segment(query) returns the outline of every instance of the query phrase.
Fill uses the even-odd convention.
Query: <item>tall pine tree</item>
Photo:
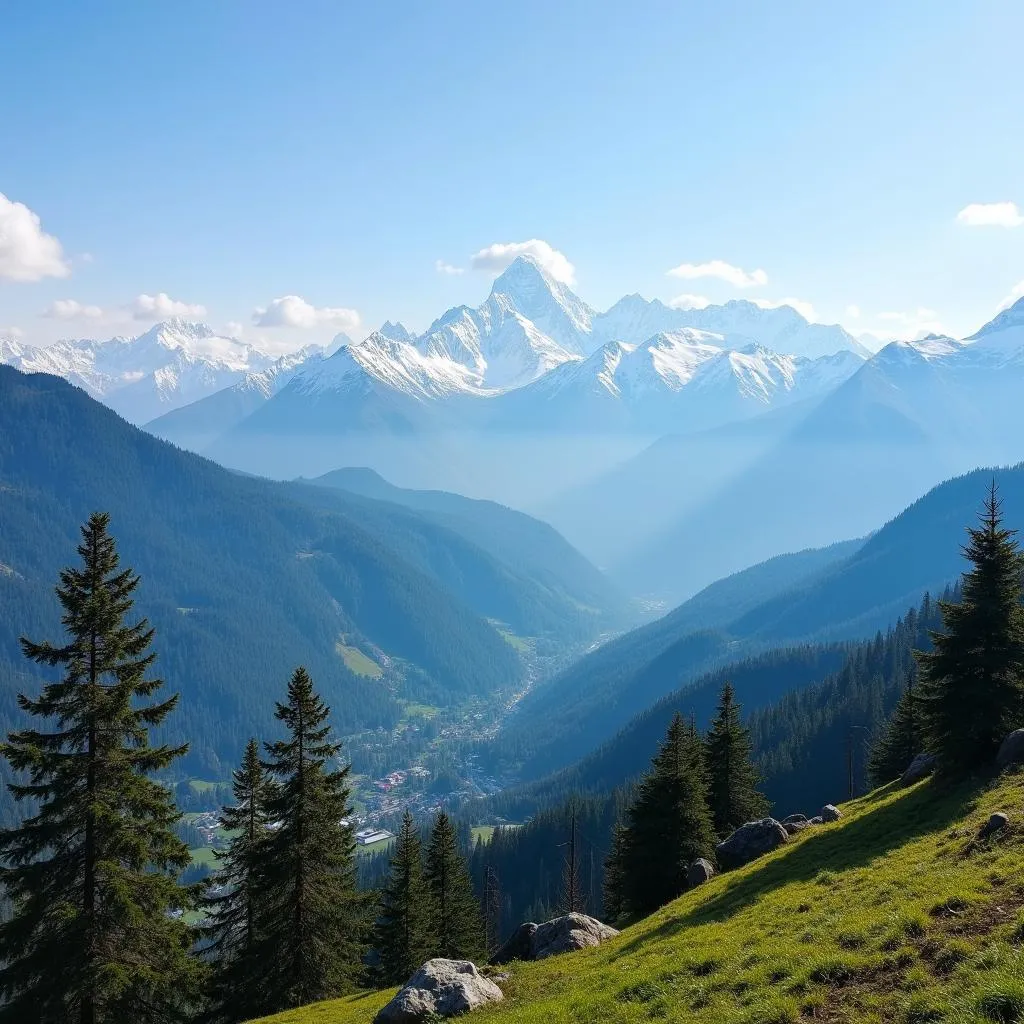
[[[612,832],[610,849],[605,864],[602,898],[604,919],[616,923],[625,913],[625,887],[626,855],[629,834],[627,826],[621,821],[614,824]]]
[[[705,758],[708,776],[708,801],[717,835],[722,839],[746,822],[763,817],[768,811],[770,804],[766,797],[758,791],[759,776],[751,758],[752,749],[749,732],[742,723],[740,705],[736,702],[734,689],[730,682],[726,682],[721,691],[717,711],[705,740]]]
[[[675,898],[685,890],[688,865],[698,857],[712,857],[715,839],[712,819],[707,802],[707,776],[699,737],[677,712],[669,727],[666,737],[652,762],[651,769],[641,782],[628,813],[620,865],[621,888],[619,902],[624,912],[636,915],[649,913]]]
[[[869,777],[873,785],[881,785],[899,777],[923,749],[922,730],[918,698],[914,681],[914,673],[908,674],[907,683],[894,709],[892,716],[872,746],[868,762]]]
[[[938,757],[938,773],[948,776],[963,774],[992,759],[1006,733],[1024,722],[1024,614],[1020,601],[1024,560],[1012,531],[1004,528],[1000,503],[994,480],[977,528],[970,528],[964,555],[972,566],[962,577],[960,603],[940,602],[944,631],[932,633],[933,651],[917,653],[920,674],[919,698],[927,748]]]
[[[430,918],[429,935],[431,957],[474,960],[484,952],[483,926],[480,907],[474,894],[466,862],[459,849],[457,832],[449,816],[442,810],[436,817],[426,853],[424,877],[428,894]]]
[[[0,882],[13,904],[13,914],[0,928],[0,1022],[52,1024],[139,1024],[172,1020],[191,1009],[200,982],[201,968],[190,952],[194,935],[181,916],[195,906],[198,892],[178,885],[179,874],[190,863],[188,849],[173,831],[180,818],[167,788],[151,778],[185,753],[186,747],[150,746],[148,730],[161,724],[176,706],[177,696],[154,699],[163,682],[151,676],[153,631],[145,619],[128,622],[140,579],[130,568],[122,568],[106,514],[93,514],[83,528],[79,567],[63,569],[57,589],[67,638],[61,646],[21,639],[25,656],[40,665],[64,670],[61,680],[44,685],[39,698],[18,695],[22,710],[48,725],[12,732],[1,750],[13,769],[26,780],[9,786],[13,796],[34,809],[21,824],[0,834]]]
[[[350,818],[349,766],[337,767],[341,745],[330,740],[329,708],[318,695],[306,670],[299,667],[289,681],[286,702],[277,704],[275,716],[287,729],[287,738],[266,744],[268,770],[276,782],[274,794],[268,804],[269,832],[259,867],[267,897],[259,925],[261,965],[267,989],[272,995],[275,1010],[289,1008],[343,994],[354,988],[360,974],[365,925],[362,903],[356,892],[355,843]]]
[[[392,853],[388,877],[380,896],[379,914],[375,927],[375,940],[380,956],[380,979],[383,984],[403,984],[429,956],[428,915],[427,894],[422,872],[422,853],[419,831],[407,809]]]
[[[261,873],[264,852],[268,837],[268,804],[273,794],[273,785],[260,759],[259,745],[254,737],[247,745],[240,768],[233,773],[234,804],[222,808],[221,826],[231,837],[227,850],[217,854],[219,865],[206,901],[210,922],[206,930],[209,941],[208,953],[214,960],[212,987],[213,1019],[232,1024],[268,1014],[274,1002],[266,989],[259,942],[265,890]]]

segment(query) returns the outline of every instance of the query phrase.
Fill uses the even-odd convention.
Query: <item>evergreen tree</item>
[[[190,862],[188,849],[173,831],[180,818],[167,788],[150,778],[183,754],[186,747],[150,746],[149,729],[162,723],[176,705],[177,696],[153,700],[163,681],[149,675],[156,655],[149,650],[154,633],[145,619],[128,623],[139,578],[130,568],[122,568],[106,514],[96,513],[82,529],[81,567],[63,569],[57,589],[67,637],[61,646],[21,639],[24,655],[41,666],[63,669],[63,679],[44,685],[39,698],[18,695],[23,712],[52,724],[12,732],[1,750],[13,769],[27,779],[8,788],[18,801],[27,801],[34,812],[19,825],[0,834],[0,883],[13,904],[13,915],[0,926],[0,1022],[47,1024],[137,1024],[172,1020],[189,1010],[201,980],[201,968],[191,954],[193,935],[181,916],[196,905],[197,890],[179,886],[178,877]]]
[[[606,859],[603,886],[603,914],[606,921],[617,922],[625,913],[625,884],[626,852],[628,840],[628,830],[624,823],[616,822],[613,827],[610,850]]]
[[[742,724],[739,705],[736,701],[732,683],[726,682],[722,688],[716,715],[711,724],[704,746],[709,783],[708,796],[716,833],[722,839],[746,822],[760,818],[767,814],[770,805],[766,797],[758,791],[759,776],[751,757],[752,747],[749,732]]]
[[[1022,724],[1024,663],[1024,611],[1020,602],[1024,561],[1013,532],[1003,527],[1001,507],[994,481],[978,526],[970,529],[964,555],[972,566],[962,577],[960,603],[940,602],[944,631],[932,634],[933,651],[917,654],[921,675],[919,698],[927,748],[938,757],[938,772],[949,777],[961,774],[991,760],[1008,731]]]
[[[410,812],[406,810],[398,837],[391,857],[389,875],[380,895],[379,915],[375,929],[376,944],[380,954],[380,980],[385,984],[403,984],[429,956],[427,895],[422,872],[422,856],[420,836]]]
[[[287,739],[264,744],[269,758],[265,766],[277,783],[268,804],[269,832],[258,867],[267,900],[257,928],[260,940],[260,961],[267,990],[272,993],[276,1011],[344,994],[354,987],[361,970],[364,927],[362,903],[356,892],[354,835],[348,820],[351,814],[348,766],[336,768],[341,745],[329,740],[328,707],[318,695],[306,670],[300,666],[289,681],[286,702],[277,704],[275,716],[287,728]]]
[[[448,815],[442,810],[435,819],[426,854],[424,877],[429,899],[430,922],[429,935],[432,956],[453,959],[474,959],[484,952],[484,939],[480,908],[474,894],[466,863],[459,850],[456,830]]]
[[[242,763],[233,776],[234,805],[222,807],[221,825],[231,836],[227,851],[217,853],[219,866],[213,880],[213,887],[206,901],[210,922],[207,932],[210,941],[209,952],[215,961],[212,989],[214,1019],[231,1023],[261,1016],[271,1011],[272,1001],[264,985],[264,975],[259,952],[259,926],[263,902],[262,860],[267,837],[267,805],[273,794],[273,786],[261,761],[257,740],[253,737],[246,747]]]
[[[623,911],[633,914],[646,914],[667,903],[685,890],[688,865],[697,857],[712,857],[715,838],[712,819],[707,802],[707,776],[699,737],[677,712],[648,773],[638,786],[636,797],[629,811],[621,861],[621,902]]]
[[[914,673],[909,673],[907,684],[894,709],[892,716],[871,748],[868,764],[869,777],[873,786],[878,786],[899,777],[922,750],[922,732],[918,697],[914,683]]]

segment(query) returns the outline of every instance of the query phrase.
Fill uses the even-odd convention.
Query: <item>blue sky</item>
[[[811,305],[818,319],[862,330],[913,332],[926,324],[963,335],[981,324],[1024,283],[1024,62],[1020,58],[1024,6],[1015,2],[654,2],[301,2],[181,0],[135,4],[55,1],[7,6],[0,15],[0,307],[0,328],[18,328],[26,341],[135,332],[164,311],[202,311],[210,322],[280,346],[328,338],[341,326],[362,333],[390,317],[420,329],[451,304],[480,302],[500,257],[471,257],[492,247],[541,240],[580,295],[602,308],[629,291],[660,297],[792,299]]]

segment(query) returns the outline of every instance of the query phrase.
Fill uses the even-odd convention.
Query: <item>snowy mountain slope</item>
[[[760,414],[768,409],[825,393],[856,372],[864,360],[852,352],[843,352],[813,360],[780,354],[754,344],[742,350],[729,350],[725,337],[688,327],[676,331],[660,333],[640,344],[609,342],[583,362],[566,364],[531,385],[500,396],[493,403],[501,411],[489,421],[510,430],[516,424],[564,429],[632,429],[656,434],[702,429]]]
[[[449,310],[431,325],[416,342],[417,349],[427,355],[451,359],[473,371],[480,385],[492,388],[518,387],[537,379],[556,367],[591,350],[589,332],[593,311],[567,288],[555,280],[531,257],[523,256],[514,261],[495,281],[488,299],[477,309],[461,306]]]
[[[145,429],[156,436],[172,442],[185,449],[202,452],[219,437],[251,414],[285,386],[294,374],[303,368],[324,360],[327,356],[320,346],[312,345],[280,357],[269,367],[261,371],[247,373],[240,381],[187,405],[163,414],[145,425]]]
[[[721,305],[710,305],[701,309],[675,309],[656,300],[648,301],[635,294],[623,298],[607,311],[593,319],[592,331],[595,338],[636,343],[655,334],[690,327],[718,334],[725,337],[727,348],[743,348],[751,344],[757,344],[780,353],[816,358],[842,351],[851,351],[866,358],[871,353],[841,326],[810,323],[791,306],[763,307],[747,300],[733,300]]]
[[[166,411],[184,406],[239,381],[246,373],[267,371],[274,363],[273,358],[238,340],[221,336],[205,324],[173,318],[156,325],[138,337],[116,337],[106,340],[63,340],[45,348],[7,345],[0,358],[25,372],[43,372],[63,376],[135,423],[145,422]]]

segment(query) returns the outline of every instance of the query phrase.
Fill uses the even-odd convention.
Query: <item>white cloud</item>
[[[884,311],[877,314],[877,319],[887,324],[882,330],[871,332],[878,336],[898,340],[913,340],[931,334],[942,334],[947,333],[937,311],[923,307],[910,311]]]
[[[957,216],[958,222],[967,226],[997,226],[1011,228],[1024,224],[1024,217],[1015,202],[1006,201],[991,203],[972,203],[960,210]]]
[[[552,247],[548,242],[538,239],[531,239],[523,242],[497,243],[480,250],[471,257],[471,264],[474,269],[499,273],[509,266],[518,256],[525,255],[532,256],[555,280],[571,286],[575,280],[575,268],[563,253]]]
[[[464,268],[453,265],[443,260],[439,259],[435,261],[435,270],[439,273],[450,276],[463,274],[465,272]]]
[[[356,310],[345,308],[315,307],[299,296],[287,295],[273,300],[267,307],[258,307],[253,314],[253,322],[259,327],[287,327],[305,329],[310,329],[325,325],[344,330],[352,330],[358,327],[361,318]]]
[[[1024,280],[1020,280],[1012,289],[1003,301],[1000,308],[1004,308],[1010,306],[1018,300],[1024,297]]]
[[[74,320],[98,320],[104,318],[104,311],[100,306],[83,304],[73,299],[60,299],[53,302],[41,313],[43,317],[65,321]]]
[[[23,331],[17,327],[11,326],[9,327],[0,327],[0,341],[16,342],[23,337]]]
[[[225,332],[228,337],[237,338],[241,336],[245,329],[243,324],[235,321],[230,321],[225,324]]]
[[[167,293],[161,292],[156,295],[140,294],[127,308],[134,320],[147,321],[156,321],[172,317],[204,317],[207,309],[201,304],[191,304],[170,298]]]
[[[711,304],[710,300],[703,296],[691,294],[682,294],[669,300],[668,305],[672,308],[684,310],[703,309]]]
[[[768,281],[767,273],[762,269],[756,269],[750,272],[718,259],[699,264],[684,263],[667,271],[668,276],[689,280],[712,278],[719,279],[737,288],[748,288],[766,285]]]
[[[845,313],[848,318],[853,319],[859,319],[861,315],[861,311],[859,306],[855,304],[851,304],[846,307]]]
[[[42,230],[40,218],[24,204],[10,200],[0,192],[0,277],[15,281],[32,282],[48,277],[67,277],[71,268],[64,256],[60,242]]]
[[[777,300],[757,299],[750,300],[757,306],[764,309],[773,309],[788,306],[795,310],[808,321],[813,322],[817,319],[816,310],[810,302],[792,297],[788,297]]]

